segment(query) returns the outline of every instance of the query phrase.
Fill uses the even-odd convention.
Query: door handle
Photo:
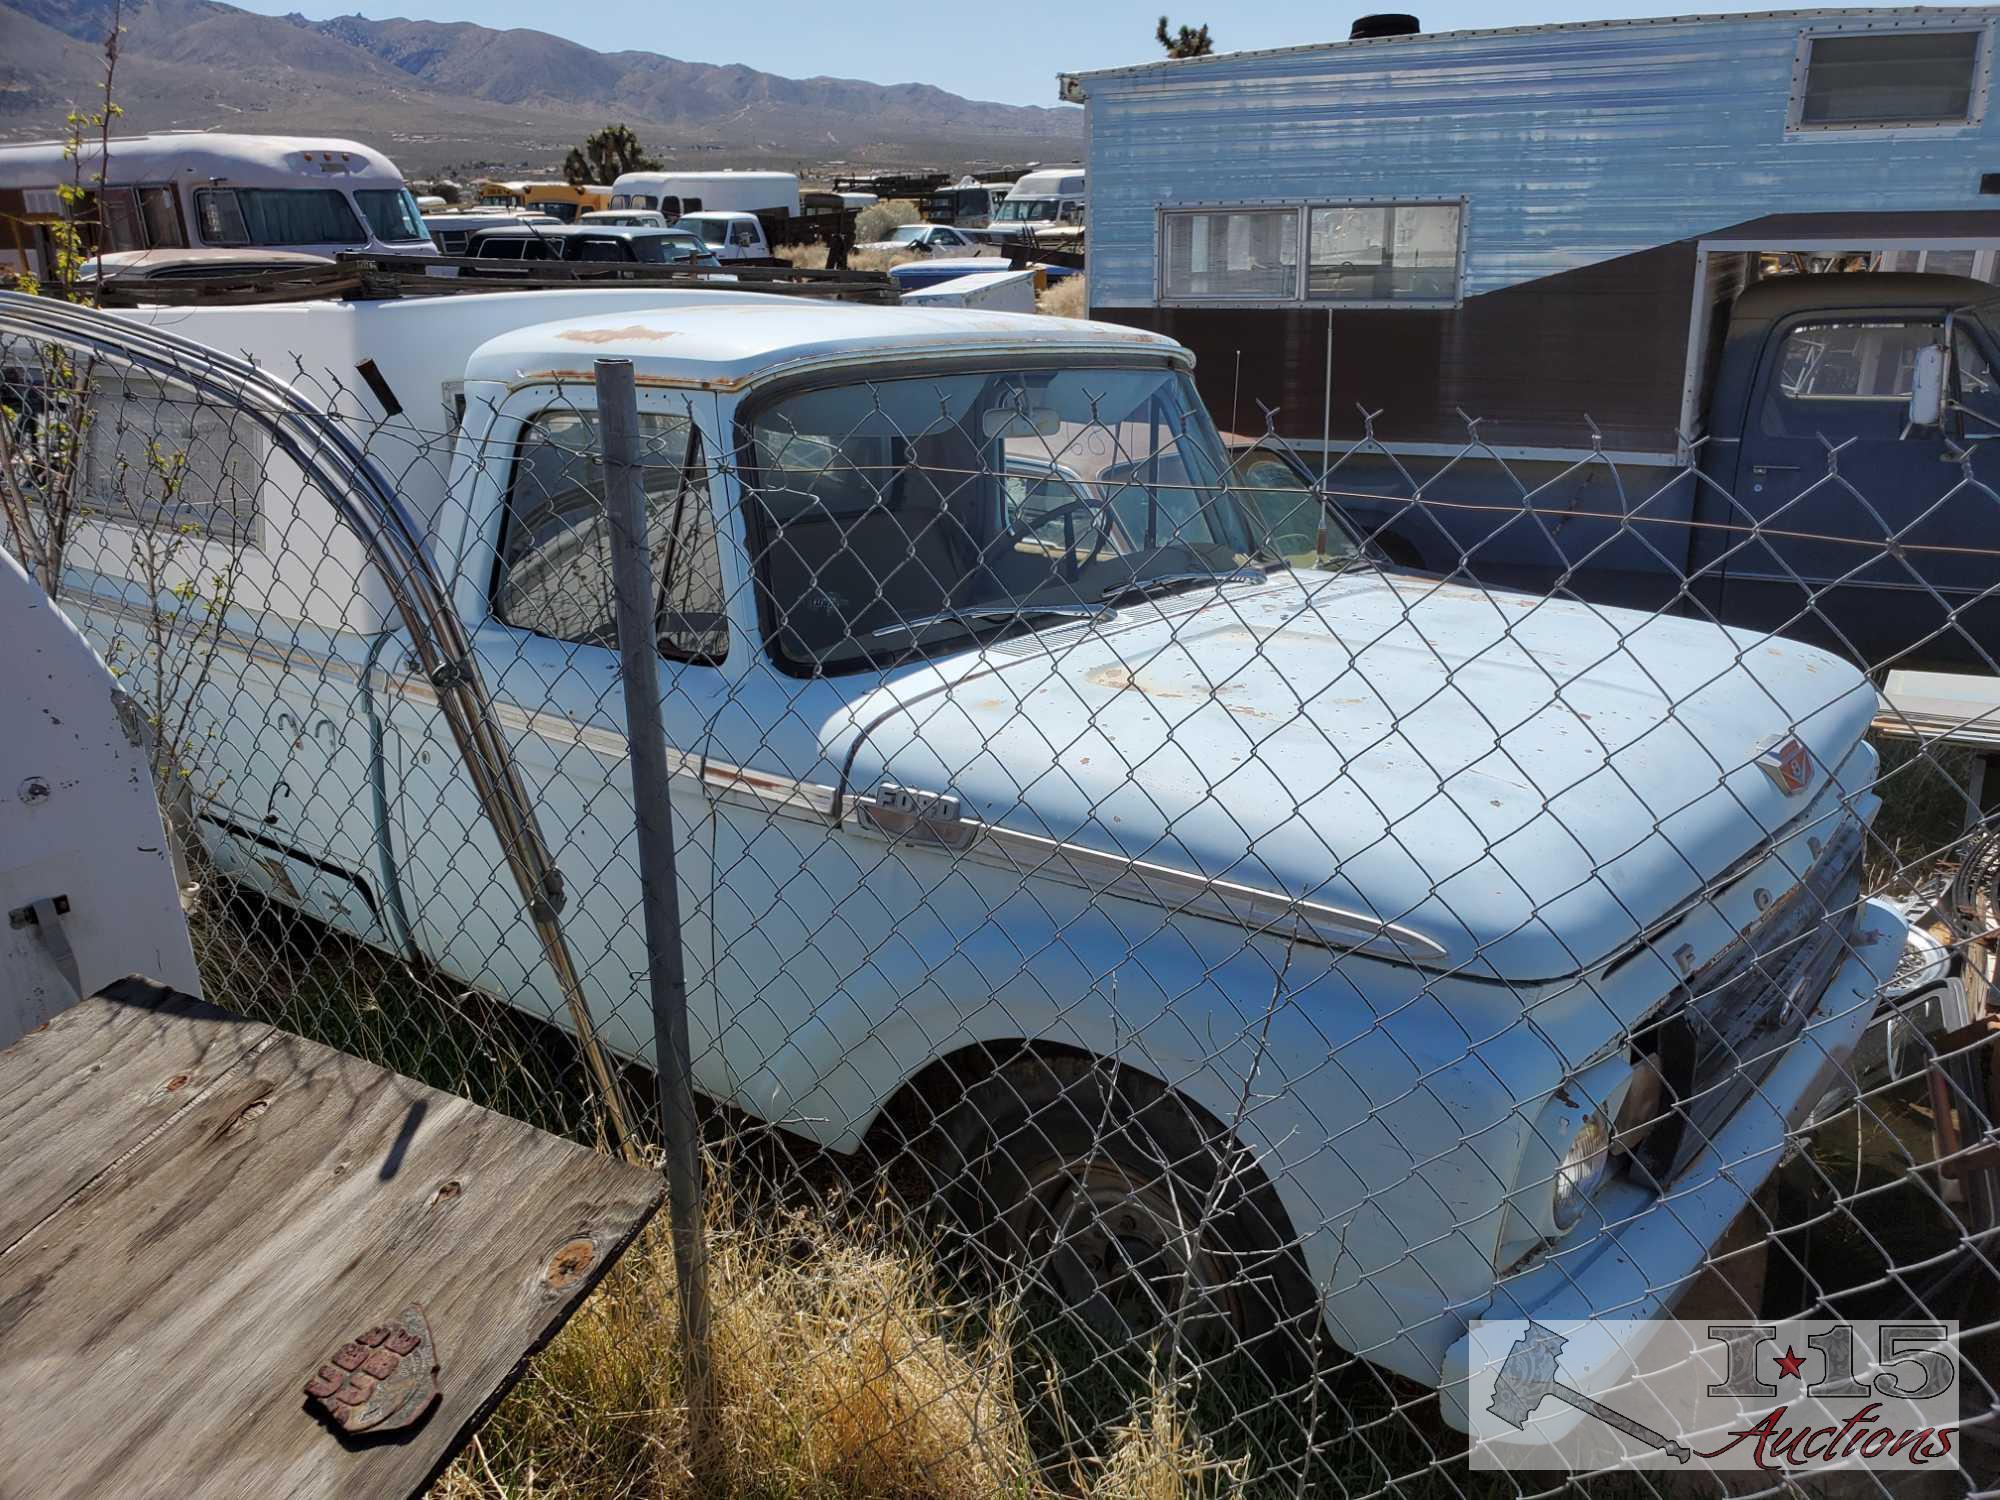
[[[1752,475],[1759,475],[1780,472],[1799,472],[1801,466],[1786,464],[1766,464],[1760,463],[1752,465],[1751,469]]]

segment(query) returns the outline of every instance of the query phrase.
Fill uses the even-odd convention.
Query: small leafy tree
[[[67,548],[83,515],[81,488],[90,422],[88,399],[95,362],[52,344],[37,344],[25,357],[0,359],[0,513],[8,548],[52,598],[61,595]],[[121,6],[115,3],[104,47],[105,64],[98,106],[67,112],[63,140],[71,177],[56,190],[61,213],[47,229],[51,248],[45,285],[25,270],[16,280],[17,288],[96,306],[102,300],[103,266],[86,282],[81,270],[90,256],[106,247],[103,185],[111,154],[110,124],[124,112],[112,99],[121,28]],[[96,169],[86,175],[86,155],[96,149]]]
[[[1197,29],[1182,24],[1176,32],[1170,32],[1168,17],[1161,15],[1156,30],[1156,39],[1171,59],[1195,58],[1210,55],[1214,50],[1208,26],[1204,24]]]
[[[580,187],[592,182],[608,184],[623,172],[659,170],[662,163],[646,154],[634,131],[624,123],[612,123],[593,132],[580,147],[571,148],[564,161],[563,176],[573,186]]]

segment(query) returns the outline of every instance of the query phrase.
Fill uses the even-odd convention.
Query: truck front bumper
[[[1906,924],[1892,907],[1870,900],[1859,915],[1851,940],[1852,952],[1827,984],[1815,1015],[1774,1068],[1665,1192],[1627,1214],[1607,1203],[1607,1225],[1583,1232],[1574,1248],[1560,1244],[1531,1266],[1498,1282],[1485,1305],[1460,1310],[1465,1319],[1527,1319],[1547,1324],[1596,1318],[1643,1319],[1667,1315],[1677,1296],[1701,1270],[1707,1254],[1781,1161],[1790,1138],[1830,1093],[1853,1092],[1847,1063],[1875,1013],[1877,997],[1905,948]],[[1462,1432],[1470,1429],[1465,1403],[1470,1336],[1460,1336],[1446,1352],[1440,1396],[1445,1419]],[[1574,1424],[1588,1419],[1581,1413],[1552,1403],[1537,1418],[1537,1433],[1554,1440],[1566,1412]],[[1572,1385],[1593,1390],[1617,1371],[1583,1371],[1569,1355],[1564,1376]],[[1600,1345],[1602,1361],[1629,1365],[1632,1350]]]

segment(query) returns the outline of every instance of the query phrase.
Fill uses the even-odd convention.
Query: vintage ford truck
[[[725,290],[615,289],[129,312],[292,376],[362,434],[435,549],[571,893],[563,916],[603,1038],[627,1056],[651,1055],[633,810],[601,508],[592,360],[632,360],[662,537],[661,665],[697,1084],[712,1097],[843,1153],[901,1131],[996,1250],[1039,1258],[1063,1295],[1135,1327],[1177,1294],[1199,1298],[1199,1325],[1262,1346],[1310,1327],[1387,1370],[1439,1384],[1475,1316],[1643,1315],[1668,1304],[1830,1090],[1905,942],[1902,921],[1858,892],[1876,757],[1863,739],[1876,699],[1859,672],[1820,650],[1716,626],[1393,576],[1353,552],[1336,568],[1285,564],[1196,396],[1184,347],[1126,327],[1002,314],[812,304]],[[382,588],[321,497],[223,413],[175,418],[236,499],[176,517],[241,556],[197,789],[212,857],[238,880],[560,1023],[564,1007]],[[96,520],[72,549],[68,604],[99,638],[146,609],[115,523]]]

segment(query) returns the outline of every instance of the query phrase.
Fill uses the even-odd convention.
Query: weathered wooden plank
[[[123,980],[105,990],[103,1000],[72,1007],[0,1054],[0,1255],[96,1175],[201,1097],[204,1091],[244,1061],[273,1029],[143,981]]]
[[[418,1491],[653,1213],[663,1193],[659,1177],[280,1031],[145,1142],[92,1180],[0,1261],[0,1402],[9,1434],[0,1490],[6,1496],[399,1495]],[[300,1386],[332,1349],[412,1300],[424,1304],[443,1359],[441,1405],[419,1429],[392,1438],[355,1442],[336,1436],[308,1412]],[[157,1068],[142,1056],[121,1070],[98,1073],[84,1087],[120,1101]],[[222,1037],[241,1024],[207,1019]]]

